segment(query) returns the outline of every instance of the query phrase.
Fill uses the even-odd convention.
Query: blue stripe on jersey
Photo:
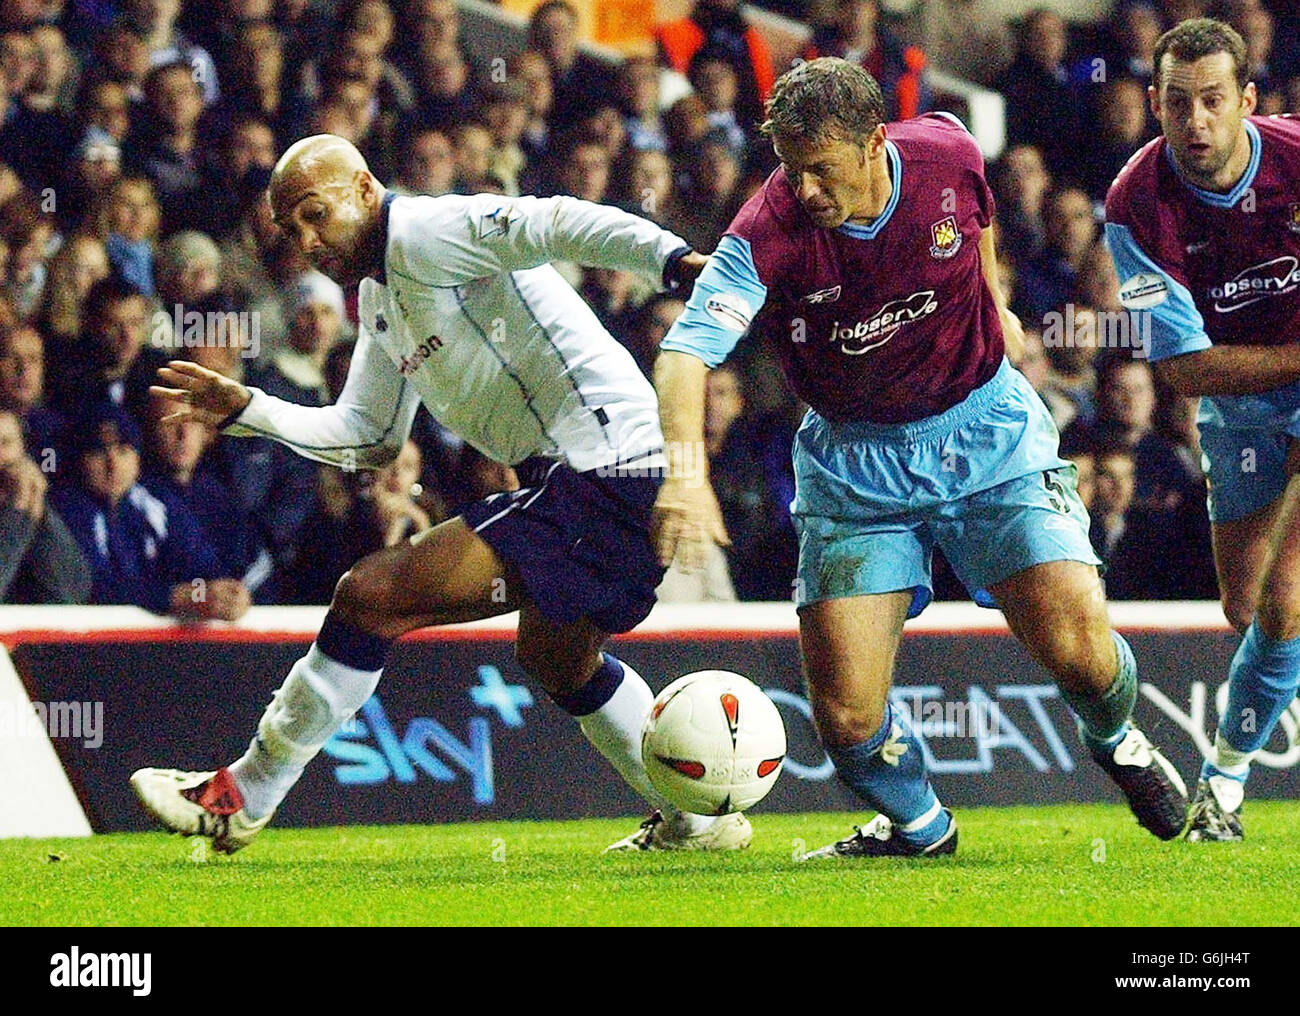
[[[1257,128],[1248,120],[1244,124],[1251,146],[1251,157],[1245,172],[1231,191],[1226,194],[1220,194],[1197,187],[1184,177],[1173,156],[1172,148],[1166,143],[1166,156],[1175,173],[1181,181],[1202,203],[1221,208],[1231,208],[1236,204],[1253,183],[1261,161],[1262,142]]]
[[[722,237],[708,263],[696,281],[685,310],[672,326],[661,343],[659,349],[691,353],[713,368],[726,359],[766,300],[767,288],[759,279],[749,241],[729,234]]]
[[[890,199],[883,213],[869,225],[852,223],[846,220],[837,230],[856,239],[874,239],[889,221],[899,201],[901,190],[903,168],[900,155],[895,144],[887,139],[885,145],[890,162],[893,187]]]
[[[1213,345],[1205,330],[1204,322],[1189,290],[1168,275],[1140,248],[1128,227],[1113,223],[1105,223],[1105,241],[1114,261],[1120,282],[1121,295],[1126,289],[1154,289],[1155,293],[1135,294],[1126,302],[1123,294],[1120,300],[1128,310],[1151,314],[1151,336],[1148,358],[1152,362],[1208,348]],[[1166,295],[1152,306],[1150,300],[1157,297],[1162,283]]]
[[[945,117],[969,133],[971,133],[966,124],[956,115],[948,111],[942,110],[931,111],[932,115]]]

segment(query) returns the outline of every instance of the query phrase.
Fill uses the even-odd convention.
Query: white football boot
[[[721,851],[745,849],[751,844],[753,832],[752,825],[741,812],[717,817],[706,829],[694,834],[687,832],[683,826],[665,818],[660,811],[655,811],[634,833],[610,845],[604,852],[663,851]]]
[[[136,771],[130,778],[131,786],[147,812],[169,830],[187,836],[204,836],[212,839],[213,849],[221,853],[231,854],[248,845],[269,822],[274,812],[256,820],[249,818],[243,807],[243,800],[228,769],[222,768],[214,772],[189,772],[171,769],[145,768]]]

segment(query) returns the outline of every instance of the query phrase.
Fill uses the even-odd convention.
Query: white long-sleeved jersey
[[[670,253],[687,246],[684,240],[633,214],[572,198],[477,196],[391,197],[385,199],[386,240],[383,275],[362,280],[359,287],[359,337],[345,385],[335,405],[321,408],[297,406],[253,388],[250,404],[225,431],[229,434],[272,437],[311,459],[346,467],[375,468],[392,459],[408,436],[420,400],[442,424],[495,461],[511,466],[537,454],[562,458],[578,471],[627,465],[639,471],[664,467],[656,394],[626,349],[610,336],[584,301],[548,262],[560,260],[660,276]]]

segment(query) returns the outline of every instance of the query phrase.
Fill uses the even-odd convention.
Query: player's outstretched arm
[[[353,356],[347,380],[336,404],[324,407],[299,406],[230,380],[214,372],[187,361],[173,361],[158,373],[165,383],[150,390],[171,400],[176,407],[170,418],[193,418],[233,436],[267,437],[280,442],[305,457],[345,469],[379,468],[395,458],[409,433],[420,400],[383,351],[362,328]]]
[[[1300,381],[1300,342],[1276,346],[1216,346],[1164,359],[1152,365],[1157,377],[1182,396],[1258,394]]]
[[[652,520],[652,537],[662,564],[668,567],[676,557],[685,571],[696,571],[706,565],[710,543],[728,545],[730,541],[723,522],[720,508],[710,483],[704,433],[705,378],[709,368],[700,358],[690,353],[666,350],[660,353],[655,365],[654,378],[659,397],[661,422],[666,442],[669,474],[657,497]]]
[[[615,208],[570,197],[506,197],[486,194],[467,196],[447,195],[429,200],[428,213],[412,219],[406,236],[398,236],[396,269],[429,285],[453,286],[478,278],[535,267],[553,261],[571,261],[582,265],[623,270],[662,280],[672,254],[690,249],[685,240],[644,218]],[[703,256],[677,265],[689,281],[703,265]]]

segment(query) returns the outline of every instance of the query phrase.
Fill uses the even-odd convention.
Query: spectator
[[[141,482],[145,489],[164,505],[169,516],[186,512],[194,518],[202,537],[215,553],[222,575],[239,577],[256,603],[274,603],[276,598],[272,556],[263,542],[262,521],[243,508],[243,496],[223,473],[217,458],[206,454],[218,436],[193,420],[165,419],[172,414],[172,404],[159,398],[151,399],[146,416],[147,469]]]
[[[550,132],[548,121],[552,109],[553,95],[550,67],[543,55],[533,50],[525,50],[512,58],[508,64],[508,73],[511,79],[520,81],[524,86],[527,110],[527,121],[521,136],[520,145],[530,166],[539,166],[547,155]]]
[[[637,308],[626,334],[620,338],[629,349],[642,372],[648,377],[652,377],[654,364],[657,357],[659,346],[671,326],[685,309],[685,303],[679,298],[666,293],[656,293]]]
[[[155,197],[153,186],[147,178],[138,176],[124,176],[115,181],[104,194],[92,214],[95,234],[104,242],[112,269],[146,296],[154,295],[153,262],[155,246],[161,222],[161,209]]]
[[[698,94],[692,93],[681,98],[672,104],[664,116],[664,121],[669,143],[669,152],[676,160],[695,148],[701,140],[710,130],[707,108]]]
[[[1119,296],[1119,281],[1113,260],[1103,241],[1099,240],[1091,245],[1081,260],[1075,287],[1074,298],[1077,304],[1115,313],[1122,311]]]
[[[649,57],[633,57],[625,60],[618,72],[616,87],[630,148],[638,150],[647,149],[665,151],[667,147],[667,136],[660,116],[659,103],[659,74],[657,66]]]
[[[222,566],[191,515],[180,506],[166,506],[139,484],[141,439],[137,424],[123,409],[109,404],[97,404],[84,411],[69,431],[73,478],[56,487],[52,500],[88,561],[94,579],[90,601],[100,604],[131,604],[184,618],[238,620],[251,603],[247,588],[237,580],[222,576]]]
[[[47,277],[47,260],[52,249],[55,233],[53,219],[42,209],[42,203],[32,195],[21,193],[0,208],[0,236],[8,251],[8,263],[0,293],[20,319],[33,319],[40,310]]]
[[[527,123],[528,110],[525,92],[522,83],[507,81],[488,86],[483,93],[482,105],[484,122],[491,135],[488,175],[500,181],[506,194],[517,196],[520,192],[520,178],[526,167],[526,156],[521,145],[523,131]]]
[[[705,117],[710,131],[724,134],[736,155],[739,162],[743,165],[751,147],[748,132],[738,119],[736,109],[738,94],[738,76],[725,54],[715,49],[704,48],[699,51],[691,62],[688,77],[706,109]]]
[[[725,551],[736,592],[741,600],[785,600],[791,597],[798,548],[788,508],[793,496],[793,479],[788,460],[794,429],[777,415],[747,416],[739,369],[725,363],[708,375],[705,404],[705,437],[710,473],[732,544]]]
[[[106,80],[118,84],[123,90],[131,106],[138,107],[143,98],[143,83],[152,65],[150,49],[140,30],[128,21],[121,20],[96,33],[92,63],[92,80]]]
[[[121,175],[121,148],[116,138],[101,128],[94,126],[87,128],[73,151],[70,165],[65,167],[64,191],[56,205],[56,213],[61,224],[69,231],[77,230]]]
[[[1133,78],[1121,77],[1106,83],[1101,89],[1098,109],[1099,129],[1084,153],[1076,172],[1093,202],[1102,203],[1111,184],[1130,157],[1148,140],[1146,86]]]
[[[209,106],[221,97],[216,67],[210,54],[201,46],[193,44],[176,26],[181,10],[181,0],[119,0],[119,5],[129,22],[135,26],[149,52],[149,64],[152,69],[180,62],[186,67],[191,81],[199,86],[201,103]]]
[[[108,402],[138,416],[148,400],[148,387],[156,382],[156,369],[166,363],[167,356],[156,348],[144,348],[154,326],[149,319],[150,304],[141,292],[117,276],[111,275],[90,287],[83,308],[83,336],[79,341],[80,360],[54,375],[50,394],[53,407],[71,418],[87,403]]]
[[[391,189],[399,194],[420,194],[436,196],[452,192],[456,179],[456,164],[451,143],[444,131],[432,128],[422,128],[410,131],[400,159],[398,172]]]
[[[120,83],[112,80],[91,78],[83,83],[79,98],[77,119],[83,127],[99,127],[120,144],[126,140],[130,126],[130,101],[125,87]]]
[[[1025,16],[1020,47],[1016,60],[999,82],[998,89],[1006,96],[1007,138],[1010,144],[1032,144],[1042,152],[1048,167],[1058,179],[1070,172],[1078,156],[1078,139],[1086,134],[1078,111],[1079,99],[1072,88],[1064,61],[1067,46],[1066,27],[1060,16],[1044,8],[1038,8]]]
[[[47,481],[39,466],[25,454],[19,419],[14,412],[0,409],[0,603],[84,603],[92,590],[90,571],[76,541],[67,529],[57,511],[47,503]]]
[[[183,313],[218,291],[221,285],[221,254],[215,242],[206,234],[193,230],[187,230],[172,235],[159,247],[155,267],[157,292],[164,314],[171,314],[175,305],[181,305]]]
[[[723,134],[712,130],[699,145],[691,162],[690,181],[679,222],[681,236],[697,250],[712,250],[738,209],[742,199],[740,192],[741,165]]]
[[[300,405],[319,406],[327,404],[328,394],[323,371],[330,350],[341,336],[344,323],[344,299],[341,287],[316,270],[299,275],[288,295],[289,317],[288,347],[275,354],[269,369],[261,373],[251,382],[268,393]]]
[[[0,324],[0,410],[15,414],[21,425],[27,447],[40,455],[54,446],[62,430],[63,420],[59,414],[44,406],[45,386],[45,350],[41,333],[30,325],[9,321]]]
[[[502,189],[502,182],[493,178],[491,172],[493,155],[492,134],[484,124],[470,121],[458,124],[451,131],[453,158],[456,170],[456,192],[463,194],[474,194]]]
[[[884,94],[887,120],[909,119],[932,107],[925,72],[925,55],[920,47],[903,45],[880,21],[880,0],[850,0],[839,4],[828,23],[815,26],[812,38],[800,55],[807,61],[822,56],[836,56],[860,65],[878,81]]]
[[[60,354],[75,342],[82,330],[81,312],[83,303],[91,287],[109,274],[109,264],[104,244],[94,236],[80,232],[69,237],[50,261],[48,282],[45,289],[44,304],[39,320],[39,327]]]
[[[621,171],[616,174],[618,179],[625,182],[626,189],[619,204],[627,210],[647,218],[671,230],[676,231],[675,222],[680,213],[675,193],[671,161],[662,151],[648,150],[630,150]]]
[[[775,74],[769,47],[758,30],[739,11],[739,0],[697,0],[688,17],[658,25],[654,31],[661,63],[683,74],[687,73],[696,54],[703,48],[727,53],[740,86],[735,115],[741,123],[753,124],[763,120],[763,106],[774,84]]]
[[[1097,331],[1095,310],[1087,307],[1073,307],[1073,326],[1068,330],[1059,328],[1043,332],[1042,338],[1051,368],[1047,388],[1040,393],[1051,408],[1058,427],[1063,429],[1076,422],[1089,429],[1096,419],[1096,373],[1092,365],[1097,353],[1096,337]]]
[[[1011,63],[1016,53],[1015,40],[994,0],[924,0],[920,17],[920,33],[921,44],[932,66],[980,85],[991,86],[1000,79]]]
[[[25,96],[28,107],[39,112],[56,112],[67,115],[72,113],[77,85],[76,62],[68,48],[64,34],[58,26],[44,23],[31,29],[30,36],[36,50],[36,63]]]
[[[584,200],[600,203],[605,200],[610,176],[610,157],[604,146],[594,141],[578,140],[560,156],[557,193],[568,194]]]
[[[1153,55],[1156,42],[1163,30],[1160,17],[1153,6],[1145,0],[1124,0],[1109,23],[1110,43],[1107,67],[1110,79],[1122,76],[1135,80],[1144,85],[1150,81],[1154,70]]]
[[[614,94],[612,76],[603,64],[580,53],[578,47],[578,13],[567,0],[546,0],[531,13],[528,29],[528,49],[540,52],[550,68],[553,98],[549,124],[560,130],[573,126],[591,109]]]
[[[170,228],[193,228],[203,223],[209,213],[205,200],[197,125],[203,110],[201,92],[189,64],[180,61],[154,67],[145,79],[144,88],[147,119],[141,130],[129,139],[123,154],[126,172],[147,177],[154,186],[164,219]]]
[[[1085,192],[1075,187],[1066,186],[1052,191],[1044,200],[1045,248],[1035,257],[1020,265],[1016,311],[1023,320],[1035,326],[1042,322],[1047,313],[1058,309],[1072,297],[1084,259],[1096,241],[1098,232],[1091,199]]]
[[[1126,516],[1132,504],[1135,482],[1135,465],[1132,450],[1123,445],[1110,445],[1100,448],[1095,455],[1096,471],[1092,506],[1090,510],[1091,522],[1090,538],[1097,553],[1107,567],[1114,560],[1117,548],[1126,531]],[[1112,583],[1107,581],[1108,593],[1113,596]]]
[[[441,46],[434,48],[426,46],[420,50],[415,76],[416,102],[420,121],[426,125],[448,130],[467,119],[478,115],[476,95],[472,86],[469,65],[459,48],[452,46]]]
[[[310,105],[296,89],[286,83],[283,34],[270,21],[251,21],[240,24],[235,34],[228,65],[226,95],[213,111],[213,133],[224,134],[233,121],[254,117],[266,124],[276,135],[275,148],[282,149],[301,135],[310,114]]]
[[[273,565],[270,585],[258,588],[258,602],[266,602],[265,596],[276,595],[280,602],[308,602],[296,588],[296,576],[302,564],[301,548],[306,528],[318,514],[317,484],[318,466],[283,445],[266,438],[232,437],[216,433],[207,448],[199,468],[230,490],[232,499],[224,506],[232,518],[246,520],[250,546],[269,549]],[[185,351],[186,358],[244,384],[247,344],[210,342]]]

